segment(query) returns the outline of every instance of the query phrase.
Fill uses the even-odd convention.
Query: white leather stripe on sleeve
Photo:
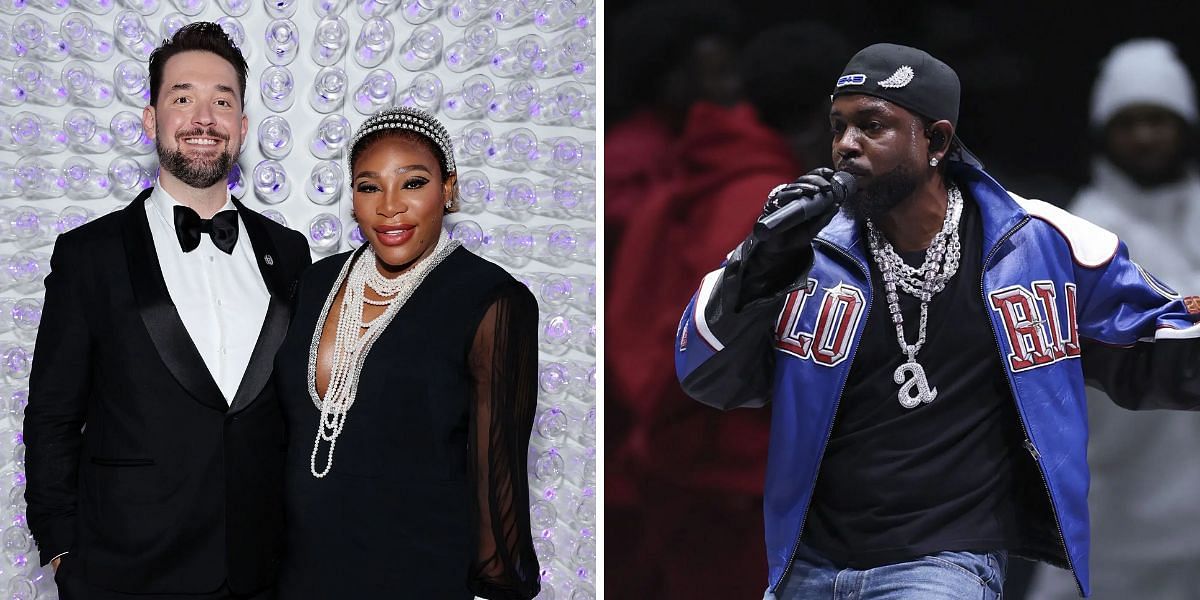
[[[1119,240],[1116,234],[1044,201],[1027,199],[1010,192],[1010,196],[1029,214],[1046,222],[1059,231],[1069,244],[1074,261],[1081,266],[1089,268],[1101,267],[1110,262],[1117,252]]]
[[[1183,329],[1179,329],[1164,327],[1155,331],[1155,340],[1184,339],[1191,339],[1200,338],[1200,322]]]
[[[707,304],[723,274],[724,266],[706,275],[702,282],[698,295],[693,315],[697,330],[701,336],[714,350],[719,351],[723,350],[724,346],[709,329],[705,317]]]
[[[1165,283],[1160,281],[1146,270],[1139,264],[1135,262],[1133,264],[1136,269],[1150,288],[1160,295],[1169,300],[1178,300],[1182,298],[1180,294],[1171,288]]]

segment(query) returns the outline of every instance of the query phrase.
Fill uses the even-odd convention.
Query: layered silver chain
[[[894,372],[894,381],[901,386],[898,396],[901,405],[908,409],[932,401],[937,395],[937,388],[930,388],[923,369],[915,358],[925,342],[928,316],[928,305],[933,296],[942,291],[958,269],[961,251],[959,228],[963,207],[963,196],[955,184],[949,184],[947,191],[947,208],[942,228],[934,237],[926,252],[925,260],[920,267],[909,266],[896,252],[891,244],[868,218],[866,223],[871,254],[882,275],[889,311],[901,350],[909,359]],[[906,341],[898,294],[899,290],[920,300],[920,316],[917,341],[911,345]]]

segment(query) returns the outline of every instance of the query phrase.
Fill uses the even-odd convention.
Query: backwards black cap
[[[874,96],[891,102],[933,121],[947,120],[957,129],[961,88],[960,81],[955,71],[943,62],[919,49],[895,44],[881,43],[864,48],[850,59],[836,83],[832,98],[847,94],[862,94]],[[958,150],[947,155],[947,159],[960,161],[981,169],[983,163],[962,144],[956,133],[954,139],[957,143]]]

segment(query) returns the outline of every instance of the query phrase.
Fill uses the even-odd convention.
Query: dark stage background
[[[1195,79],[1200,63],[1200,4],[1156,1],[1111,3],[1057,2],[950,2],[822,3],[746,0],[738,2],[687,2],[695,14],[712,7],[725,12],[734,45],[744,44],[763,30],[791,22],[816,21],[836,29],[849,43],[850,53],[878,41],[921,47],[955,68],[962,81],[963,92],[957,133],[996,179],[1017,194],[1065,206],[1088,178],[1095,141],[1088,124],[1092,87],[1101,62],[1114,45],[1133,38],[1158,37],[1170,40]],[[618,202],[617,187],[606,180],[606,291],[609,303],[606,413],[607,507],[606,580],[609,591],[628,589],[651,593],[658,598],[750,597],[765,585],[765,572],[744,591],[719,593],[723,568],[756,571],[757,554],[738,566],[731,564],[748,540],[707,538],[717,523],[731,530],[753,527],[756,500],[743,489],[715,499],[696,482],[703,474],[678,475],[690,466],[703,472],[721,449],[703,441],[692,457],[677,448],[686,437],[670,428],[692,427],[693,437],[716,438],[715,432],[742,426],[761,435],[766,422],[731,425],[730,415],[693,407],[672,382],[660,382],[659,393],[622,394],[614,352],[651,353],[614,335],[613,294],[646,294],[642,317],[663,310],[646,290],[656,285],[653,276],[638,284],[615,260],[629,224],[646,218],[648,204],[637,185]],[[605,2],[605,133],[642,108],[666,76],[655,78],[652,65],[667,60],[661,41],[670,38],[687,44],[687,7],[675,18],[624,29],[622,17],[656,2]],[[1010,566],[1010,598],[1022,598],[1029,564],[1016,560]],[[671,256],[673,245],[665,241],[654,258],[664,273],[687,261]],[[796,99],[799,107],[832,91],[832,78],[806,86],[821,91]],[[691,289],[678,298],[659,290],[676,319]],[[681,560],[674,557],[693,545],[712,548]],[[614,146],[606,148],[606,165],[617,165]],[[664,378],[670,379],[668,356],[659,357]],[[640,159],[658,167],[661,156],[651,153]],[[691,504],[685,499],[703,495],[714,500]],[[661,337],[669,340],[671,324],[666,324]],[[746,520],[728,520],[739,510]],[[748,201],[756,212],[761,200]],[[749,434],[739,438],[754,446]],[[751,535],[761,541],[761,529]]]
[[[953,67],[962,79],[963,90],[958,132],[966,145],[981,157],[990,173],[1017,193],[1064,205],[1075,189],[1087,181],[1091,143],[1086,122],[1091,89],[1100,62],[1114,44],[1136,37],[1154,36],[1171,40],[1194,77],[1200,64],[1200,5],[1189,2],[1149,1],[1109,3],[1059,2],[802,2],[745,0],[736,3],[699,1],[692,5],[736,6],[742,39],[751,39],[757,31],[789,21],[814,20],[826,23],[845,35],[856,49],[878,42],[900,43],[924,49]],[[612,1],[605,4],[606,46],[613,53],[614,21],[627,8],[649,2]],[[609,95],[621,74],[606,70],[606,104],[622,100]],[[619,117],[608,110],[607,123]]]

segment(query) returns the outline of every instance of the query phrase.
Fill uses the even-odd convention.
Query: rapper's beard
[[[918,179],[915,170],[906,165],[900,165],[892,170],[872,178],[869,184],[861,188],[854,194],[845,199],[841,207],[846,214],[858,221],[869,219],[876,221],[914,193],[918,186]]]
[[[156,148],[160,168],[170,173],[182,182],[191,187],[200,189],[209,188],[228,176],[237,157],[227,149],[212,159],[202,160],[189,158],[178,148],[172,150],[164,148],[161,144],[157,144]],[[208,131],[207,135],[211,137],[220,137]],[[187,136],[177,136],[181,139]]]

